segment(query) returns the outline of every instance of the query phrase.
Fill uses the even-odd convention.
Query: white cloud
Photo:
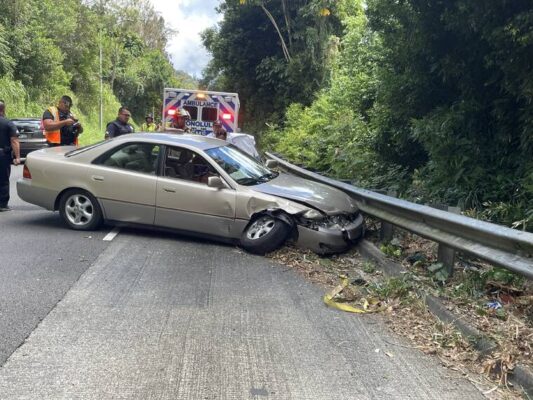
[[[178,31],[169,41],[167,50],[176,69],[185,71],[192,75],[199,77],[203,69],[207,64],[210,58],[209,54],[203,46],[200,37],[200,33],[207,28],[213,26],[221,19],[221,15],[216,13],[215,8],[218,4],[220,0],[151,0],[154,7],[164,18],[168,27]]]

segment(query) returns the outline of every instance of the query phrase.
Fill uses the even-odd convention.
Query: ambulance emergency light
[[[223,113],[222,118],[222,119],[226,120],[230,120],[232,116],[230,113]]]

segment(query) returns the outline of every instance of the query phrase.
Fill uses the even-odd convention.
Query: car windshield
[[[271,171],[257,161],[252,157],[244,153],[232,145],[222,146],[206,150],[206,153],[221,167],[239,184],[249,186],[266,182],[278,176],[278,173]]]

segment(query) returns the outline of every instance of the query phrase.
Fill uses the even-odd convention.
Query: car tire
[[[273,251],[281,247],[288,237],[291,229],[287,223],[279,219],[269,215],[262,215],[251,221],[244,231],[241,237],[241,246],[250,253],[262,255]]]
[[[103,220],[102,212],[99,204],[93,195],[88,192],[81,189],[71,189],[63,194],[60,201],[59,211],[62,218],[69,228],[76,230],[95,230],[99,228]]]

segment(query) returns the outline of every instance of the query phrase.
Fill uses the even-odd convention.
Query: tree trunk
[[[274,18],[271,13],[267,10],[263,3],[261,3],[261,7],[265,13],[272,23],[276,30],[280,39],[282,48],[286,61],[289,62],[291,61],[291,57],[288,49],[286,45],[285,41],[279,28]]]

